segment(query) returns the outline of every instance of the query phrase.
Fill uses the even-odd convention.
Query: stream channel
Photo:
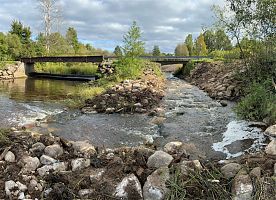
[[[190,84],[184,81],[174,77],[168,73],[166,94],[160,105],[165,109],[165,121],[160,125],[155,125],[150,123],[152,117],[145,114],[83,114],[78,110],[67,109],[63,102],[69,93],[73,93],[81,82],[77,82],[57,80],[37,79],[30,78],[26,79],[18,79],[7,81],[0,81],[0,127],[20,127],[24,126],[29,127],[32,131],[36,131],[42,133],[52,133],[63,137],[70,140],[88,140],[93,144],[97,146],[111,147],[130,146],[137,146],[147,142],[153,142],[161,146],[170,141],[183,141],[199,151],[205,156],[210,159],[220,159],[240,156],[246,152],[253,152],[258,150],[263,147],[265,140],[261,129],[254,127],[251,123],[238,120],[232,110],[234,104],[229,101],[228,106],[223,107],[216,101],[210,98],[205,92]]]

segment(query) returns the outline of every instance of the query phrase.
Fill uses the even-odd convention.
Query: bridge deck
[[[45,62],[89,62],[100,63],[104,60],[104,56],[66,56],[60,57],[62,56],[59,56],[55,57],[39,57],[25,58],[21,58],[21,62],[28,63]]]

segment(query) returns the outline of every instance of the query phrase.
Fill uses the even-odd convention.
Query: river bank
[[[144,199],[148,200],[157,199],[177,199],[181,198],[190,199],[198,198],[203,199],[233,199],[274,199],[276,194],[275,186],[276,166],[276,144],[273,140],[266,149],[266,153],[245,156],[235,159],[209,162],[187,152],[187,144],[175,141],[168,143],[162,149],[147,148],[142,146],[138,147],[128,147],[111,149],[96,147],[85,141],[79,141],[71,142],[60,137],[43,135],[35,133],[13,130],[5,133],[6,140],[1,139],[0,160],[0,199],[7,199],[77,199]]]

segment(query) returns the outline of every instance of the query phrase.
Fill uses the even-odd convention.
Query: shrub
[[[272,123],[276,121],[276,97],[275,93],[272,88],[269,84],[269,82],[271,86],[271,80],[269,80],[263,83],[253,83],[246,92],[247,94],[237,105],[235,109],[235,110],[239,117],[240,117],[247,120],[262,120],[266,118],[267,118],[270,123]]]
[[[217,50],[213,51],[208,55],[214,58],[213,59],[217,60],[221,60],[225,61],[223,60],[235,59],[239,59],[240,57],[240,53],[239,49],[235,48],[236,49],[228,50]]]

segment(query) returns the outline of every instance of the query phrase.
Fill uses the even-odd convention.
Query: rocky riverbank
[[[15,64],[8,64],[1,69],[0,70],[0,80],[4,80],[18,78],[26,77],[24,67],[24,63],[18,62],[13,63]]]
[[[157,76],[153,70],[148,69],[143,72],[143,74],[140,79],[136,80],[126,80],[112,87],[105,92],[91,99],[86,100],[86,106],[81,110],[85,113],[97,112],[102,113],[102,112],[107,113],[144,113],[149,111],[159,104],[164,95],[164,86],[165,80],[163,77]]]
[[[193,199],[275,199],[276,193],[276,141],[272,140],[266,148],[264,153],[256,155],[247,155],[238,159],[215,162],[200,160],[193,155],[188,155],[188,146],[181,142],[171,142],[159,149],[142,147],[108,149],[100,147],[95,147],[86,141],[78,141],[74,142],[50,135],[46,136],[35,133],[14,130],[1,137],[0,158],[0,199],[110,199],[143,199],[147,200],[174,199],[184,198]],[[266,130],[271,135],[275,134],[275,126]]]
[[[190,76],[186,78],[192,84],[197,86],[201,89],[208,93],[211,98],[222,100],[235,100],[240,98],[242,87],[241,82],[236,78],[235,74],[238,70],[242,71],[243,68],[241,63],[226,63],[216,61],[218,62],[213,62],[209,63],[209,62],[200,63],[196,64],[196,67],[191,71]]]

